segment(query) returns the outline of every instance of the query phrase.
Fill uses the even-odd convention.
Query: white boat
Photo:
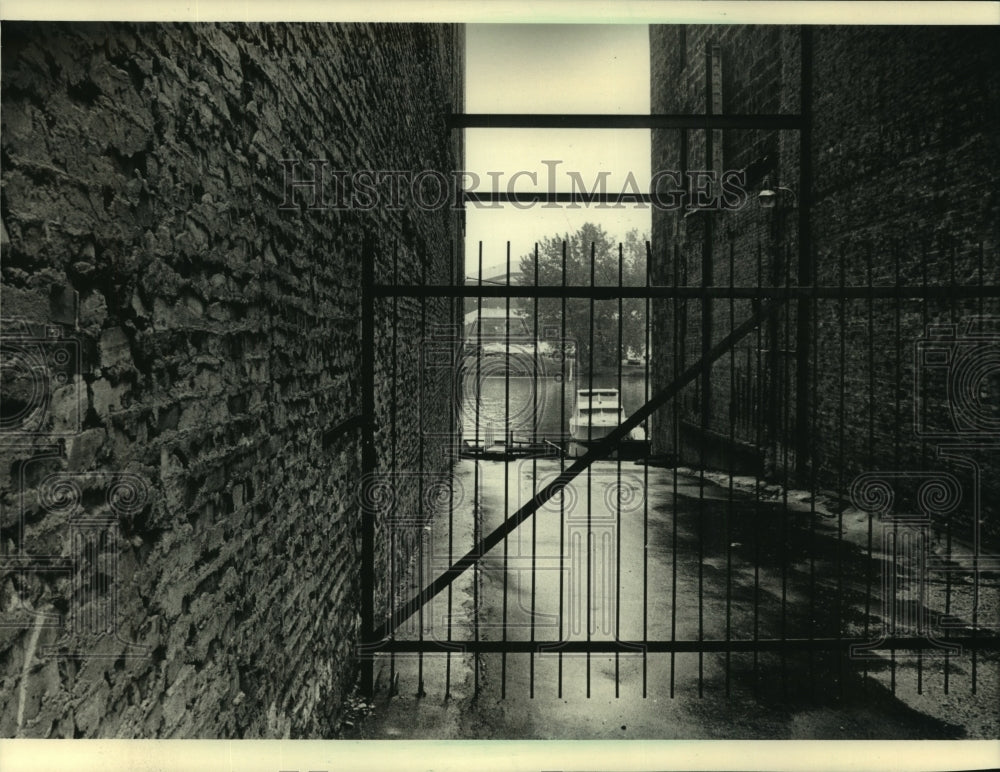
[[[620,425],[627,417],[621,403],[618,389],[608,388],[597,388],[590,390],[577,390],[577,402],[575,411],[569,422],[572,439],[579,442],[597,441],[604,438]],[[628,439],[635,440],[645,440],[645,432],[641,427],[637,427],[630,432]]]

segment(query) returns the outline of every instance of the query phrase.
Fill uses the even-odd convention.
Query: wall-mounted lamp
[[[797,196],[793,190],[784,186],[771,186],[769,178],[765,177],[763,181],[761,190],[758,194],[758,199],[762,208],[770,209],[775,207],[778,202],[778,198],[786,194],[791,194],[793,200],[797,201]]]

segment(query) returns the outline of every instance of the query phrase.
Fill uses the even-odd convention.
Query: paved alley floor
[[[833,514],[804,496],[714,482],[694,473],[605,460],[597,463],[469,571],[398,630],[396,638],[447,641],[550,641],[553,649],[542,653],[381,654],[377,660],[378,690],[370,715],[345,730],[344,737],[432,739],[713,739],[994,739],[1000,736],[1000,668],[995,654],[894,653],[880,649],[863,661],[823,652],[643,652],[588,654],[559,652],[560,641],[749,641],[754,639],[847,637],[877,640],[882,629],[881,576],[889,556],[865,514],[851,509]],[[426,528],[408,594],[437,575],[560,472],[558,459],[538,459],[510,463],[462,461],[456,468],[451,505]],[[979,619],[996,621],[997,581],[980,581]],[[969,611],[971,589],[958,581],[949,591],[949,609],[957,618]],[[905,576],[899,581],[921,582],[921,596],[929,608],[942,602],[940,585]]]

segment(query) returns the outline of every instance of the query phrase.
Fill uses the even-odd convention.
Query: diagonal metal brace
[[[448,586],[499,543],[594,462],[607,456],[629,433],[682,389],[703,373],[719,358],[762,322],[782,307],[787,300],[779,299],[755,310],[753,315],[730,333],[703,356],[624,421],[620,426],[595,445],[525,504],[418,594],[395,609],[383,625],[374,631],[373,640],[368,643],[377,647],[378,641],[386,639],[397,627]]]

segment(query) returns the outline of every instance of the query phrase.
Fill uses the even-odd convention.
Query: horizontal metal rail
[[[873,641],[860,638],[827,638],[805,638],[763,639],[645,641],[641,640],[598,640],[536,641],[518,640],[441,641],[435,640],[385,640],[371,647],[366,647],[364,653],[380,652],[413,653],[564,653],[700,653],[819,651],[850,651],[852,647],[868,647]],[[887,638],[879,642],[877,649],[865,648],[866,653],[874,651],[923,651],[939,649],[942,643],[957,645],[970,650],[1000,651],[1000,635],[949,638],[938,641],[917,637]]]
[[[586,192],[582,191],[568,192],[529,191],[521,192],[495,191],[488,192],[463,191],[464,200],[469,203],[487,204],[520,203],[561,203],[587,205],[596,204],[598,208],[607,204],[606,208],[612,208],[619,204],[649,204],[654,200],[650,193],[622,192],[612,193]],[[657,205],[666,206],[663,202],[669,194],[664,194],[657,197]]]
[[[474,565],[487,553],[536,512],[542,506],[594,462],[608,456],[628,434],[707,369],[745,336],[784,305],[783,301],[777,300],[755,310],[755,313],[665,387],[659,391],[620,425],[564,471],[516,512],[508,518],[436,579],[408,601],[395,609],[373,637],[376,641],[387,637],[402,623]]]
[[[532,298],[590,298],[599,299],[644,298],[805,299],[811,298],[830,299],[959,299],[1000,297],[1000,285],[928,286],[850,286],[772,287],[622,286],[584,286],[468,285],[464,286],[444,285],[377,285],[372,289],[376,297],[416,297],[495,298],[515,297]]]
[[[764,114],[756,115],[734,114],[726,115],[688,114],[541,114],[500,113],[463,113],[450,115],[449,128],[457,129],[498,128],[551,129],[728,129],[799,130],[802,124],[801,116],[794,114]]]

